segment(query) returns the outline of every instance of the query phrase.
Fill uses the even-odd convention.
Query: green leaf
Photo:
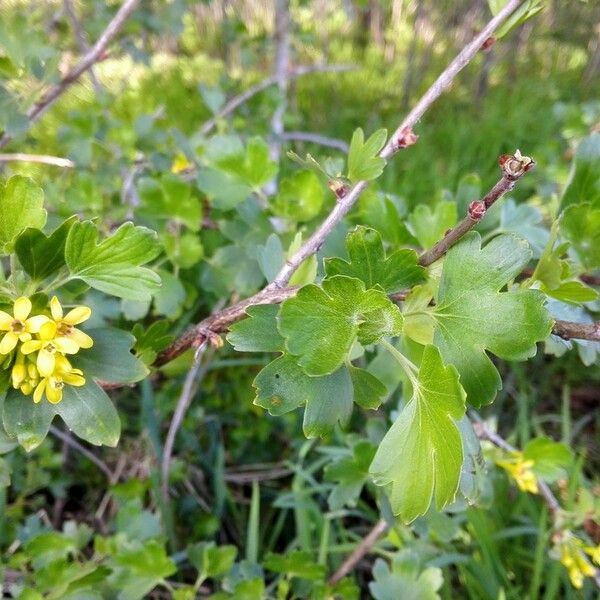
[[[42,229],[46,223],[47,213],[43,207],[44,197],[42,189],[35,185],[31,179],[20,176],[13,176],[5,183],[0,182],[0,245],[2,252],[6,254],[11,252],[13,248],[13,240],[27,228]]]
[[[214,207],[220,210],[229,210],[234,208],[239,204],[248,198],[252,191],[251,187],[232,176],[219,170],[210,168],[200,169],[197,178],[197,185],[199,189],[207,195]]]
[[[383,129],[376,130],[365,142],[363,130],[357,127],[352,137],[348,158],[348,178],[354,183],[364,180],[371,180],[377,178],[383,171],[386,161],[378,155],[386,143],[387,131]]]
[[[277,234],[272,234],[268,237],[264,246],[257,246],[257,259],[263,274],[268,282],[273,281],[280,270],[284,265],[285,259],[283,247],[280,239]]]
[[[95,342],[91,349],[81,349],[73,359],[74,365],[83,370],[85,378],[92,378],[104,382],[128,384],[139,381],[145,377],[149,372],[145,365],[130,352],[135,342],[135,336],[125,331],[114,328],[99,328],[86,331]]]
[[[502,386],[498,371],[486,353],[486,349],[504,360],[524,360],[536,354],[536,343],[545,339],[551,331],[552,320],[543,305],[545,296],[537,290],[516,289],[500,292],[502,288],[520,273],[531,257],[531,252],[525,241],[508,234],[497,236],[482,249],[479,233],[471,232],[449,251],[444,263],[436,306],[431,313],[436,319],[434,342],[439,348],[445,361],[457,367],[469,404],[480,406],[493,401],[497,390]]]
[[[227,336],[227,341],[239,352],[284,352],[284,341],[277,329],[276,317],[279,311],[279,305],[256,305],[246,308],[247,318],[232,325]]]
[[[157,314],[173,320],[178,318],[182,311],[186,300],[186,290],[181,280],[171,272],[161,269],[157,273],[161,281],[161,286],[153,293],[155,310]]]
[[[67,237],[65,252],[66,262],[72,277],[80,279],[92,287],[111,295],[133,300],[148,300],[160,284],[160,279],[156,273],[142,265],[155,258],[160,251],[155,233],[147,228],[135,226],[129,222],[122,225],[109,237],[97,244],[98,231],[91,221],[73,224]]]
[[[267,570],[286,575],[288,577],[297,577],[309,580],[319,580],[324,578],[326,573],[323,565],[316,564],[312,558],[309,552],[297,550],[282,554],[269,553],[264,560],[264,566]]]
[[[540,211],[535,207],[524,203],[518,204],[511,198],[507,198],[501,205],[500,216],[500,231],[507,233],[514,233],[526,239],[533,251],[533,257],[540,257],[549,239],[549,233],[546,227],[543,226],[543,217]]]
[[[319,214],[323,204],[324,198],[323,188],[318,177],[313,171],[301,170],[288,177],[282,179],[279,185],[278,193],[272,204],[273,213],[277,215],[295,222],[302,222],[311,220]]]
[[[4,401],[3,414],[3,423],[7,434],[12,438],[16,438],[20,445],[28,452],[40,445],[47,435],[52,421],[56,413],[55,407],[46,401],[35,404],[30,396],[25,396],[18,390],[10,389]]]
[[[567,183],[563,192],[561,203],[562,207],[567,207],[573,204],[588,202],[595,208],[600,208],[600,133],[594,133],[580,142],[575,154]]]
[[[494,35],[497,40],[499,40],[506,36],[510,31],[533,17],[544,8],[543,0],[528,0],[520,5],[496,31]],[[506,4],[508,0],[488,0],[492,14],[496,15]]]
[[[352,381],[354,402],[365,409],[377,409],[387,395],[387,388],[379,379],[367,371],[363,369],[348,365],[349,373]]]
[[[408,218],[408,222],[413,233],[423,248],[430,248],[438,241],[443,238],[447,230],[454,226],[457,220],[457,206],[455,202],[445,201],[439,201],[433,210],[433,212],[430,206],[423,204],[418,204]]]
[[[563,443],[558,443],[546,438],[541,437],[530,440],[523,449],[523,456],[524,460],[532,460],[534,463],[532,470],[538,477],[550,483],[567,476],[566,469],[574,458],[571,449]]]
[[[135,600],[143,598],[159,583],[165,578],[175,573],[177,569],[175,563],[167,556],[164,546],[154,540],[150,540],[142,544],[138,542],[133,542],[125,548],[120,549],[113,557],[115,564],[121,568],[113,582],[119,591],[118,600]]]
[[[139,358],[147,365],[152,364],[159,352],[167,348],[172,342],[174,338],[169,332],[169,322],[165,320],[161,320],[153,323],[145,330],[141,324],[137,323],[133,328],[132,332],[136,339],[134,349]]]
[[[137,187],[142,203],[135,213],[153,220],[171,221],[182,224],[193,231],[199,231],[202,221],[202,207],[201,200],[192,194],[192,186],[173,174],[164,174],[160,180],[148,178],[141,178]]]
[[[279,316],[279,329],[286,341],[286,348],[290,353],[299,357],[298,362],[309,375],[317,376],[332,373],[342,365],[356,339],[363,344],[372,344],[385,335],[393,335],[401,332],[402,318],[400,311],[383,293],[375,289],[365,290],[364,283],[356,279],[343,276],[336,276],[324,280],[321,287],[311,284],[301,289],[296,296],[285,301],[281,308]]]
[[[390,500],[394,514],[399,514],[405,522],[410,522],[420,515],[425,514],[434,498],[438,510],[453,501],[458,488],[463,456],[462,440],[456,423],[465,413],[465,394],[454,366],[444,366],[438,348],[429,344],[424,351],[417,379],[413,380],[413,395],[381,442],[370,468],[375,484],[391,487]]]
[[[66,264],[64,254],[67,235],[77,218],[74,216],[64,222],[48,237],[38,229],[27,228],[20,234],[15,243],[15,251],[22,266],[34,281],[41,281],[56,272]]]
[[[307,437],[323,436],[329,434],[338,422],[343,426],[347,423],[351,415],[353,397],[352,382],[347,369],[343,367],[334,373],[321,377],[310,377],[297,365],[295,357],[284,354],[262,369],[253,382],[257,392],[254,404],[263,407],[273,415],[282,415],[302,405],[306,405],[304,419],[304,432]]]
[[[349,421],[352,413],[353,403],[353,393],[352,382],[347,369],[341,368],[332,374],[324,377],[310,378],[315,383],[308,389],[313,392],[306,402],[303,424],[303,430],[306,438],[321,437],[331,434],[338,423],[344,428]]]
[[[594,209],[589,202],[571,206],[564,211],[560,220],[560,231],[563,238],[570,242],[585,270],[592,270],[600,266],[600,205]]]
[[[437,592],[441,589],[443,582],[442,570],[436,567],[428,567],[419,574],[417,570],[400,569],[393,563],[391,571],[385,562],[381,559],[377,559],[373,569],[374,582],[369,583],[369,590],[375,600],[398,600],[401,596],[402,600],[440,600],[440,596]]]
[[[61,417],[69,429],[78,436],[92,444],[116,447],[120,436],[121,426],[118,414],[109,397],[97,384],[92,381],[88,380],[84,386],[78,387],[67,385],[63,388],[63,398],[56,406],[56,411]]]
[[[212,542],[201,542],[187,547],[187,554],[191,564],[205,577],[213,578],[222,576],[229,572],[234,563],[237,553],[237,548],[231,545],[217,546]]]
[[[336,483],[328,498],[330,510],[339,510],[346,506],[355,507],[364,484],[369,480],[369,467],[374,457],[376,449],[370,441],[363,440],[354,445],[351,456],[345,456],[333,463],[326,466],[324,472],[325,481],[331,481]]]
[[[418,263],[418,258],[415,251],[407,249],[397,250],[387,257],[385,252],[380,234],[375,229],[358,226],[346,236],[346,245],[350,262],[345,261],[339,258],[330,258],[325,260],[325,267],[328,278],[339,274],[357,278],[364,282],[367,289],[378,286],[388,294],[412,287],[425,280],[425,271]]]
[[[569,281],[560,284],[558,287],[552,290],[542,287],[543,291],[548,295],[552,297],[565,302],[578,303],[590,302],[596,300],[599,295],[594,289],[584,284],[580,281]]]
[[[190,232],[166,232],[161,238],[166,253],[170,261],[175,265],[184,269],[190,268],[199,262],[204,257],[204,248],[197,234]]]
[[[278,164],[269,158],[269,146],[260,138],[256,137],[250,139],[247,143],[244,155],[235,155],[227,157],[218,161],[217,165],[222,169],[237,176],[243,182],[255,190],[259,189],[264,185],[274,178],[278,171]]]
[[[299,268],[293,274],[289,282],[290,286],[296,285],[301,286],[314,282],[316,277],[318,268],[316,255],[314,254],[303,261]],[[299,230],[295,236],[287,251],[287,257],[290,258],[297,252],[302,245],[303,238],[302,234]]]

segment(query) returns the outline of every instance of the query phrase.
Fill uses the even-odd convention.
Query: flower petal
[[[91,314],[91,308],[84,306],[77,306],[67,313],[63,320],[67,323],[71,325],[77,325],[90,318]]]
[[[12,332],[7,332],[0,343],[0,353],[5,355],[9,353],[16,347],[18,340],[18,336]]]
[[[61,305],[57,297],[54,295],[50,302],[50,307],[53,320],[61,320],[63,317],[63,310]]]
[[[46,387],[46,395],[49,401],[53,404],[55,404],[61,401],[63,393],[62,386],[58,386],[52,377]]]
[[[38,350],[42,347],[43,343],[41,340],[31,340],[23,343],[20,349],[23,354],[27,355]]]
[[[39,336],[41,340],[47,341],[52,340],[56,335],[57,324],[53,321],[49,320],[41,326],[39,332]]]
[[[46,386],[47,380],[48,379],[42,379],[38,385],[37,386],[34,392],[33,397],[35,403],[39,403],[41,400]]]
[[[14,303],[13,312],[15,319],[22,321],[26,320],[30,313],[32,308],[32,304],[28,297],[18,297]]]
[[[72,372],[68,373],[64,373],[62,376],[65,382],[66,383],[73,386],[83,386],[85,383],[85,379],[82,375]]]
[[[74,354],[78,352],[79,346],[76,341],[67,337],[57,337],[52,342],[59,351],[68,354]]]
[[[37,361],[37,368],[39,372],[43,377],[47,377],[51,375],[54,371],[55,367],[55,358],[54,354],[47,351],[43,349],[41,349],[38,354]]]
[[[14,317],[3,311],[0,311],[0,330],[6,331],[9,330],[10,326],[12,323],[14,319]]]
[[[76,328],[75,328],[70,332],[69,337],[75,341],[80,348],[87,349],[93,347],[93,339],[88,335]]]
[[[26,331],[30,333],[38,333],[43,325],[47,322],[49,322],[49,317],[42,315],[37,315],[29,318],[25,321]]]

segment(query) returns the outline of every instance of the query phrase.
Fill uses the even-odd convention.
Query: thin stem
[[[385,339],[381,339],[380,343],[394,358],[402,368],[414,387],[418,386],[418,369],[414,363],[413,363],[400,352],[389,342]]]
[[[75,163],[69,159],[48,155],[44,155],[21,153],[4,153],[0,155],[0,162],[28,162],[44,164],[64,168],[75,168]]]

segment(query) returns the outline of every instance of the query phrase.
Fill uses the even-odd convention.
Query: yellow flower
[[[55,369],[51,375],[43,377],[36,387],[33,396],[34,402],[39,403],[45,393],[49,402],[56,404],[62,400],[64,385],[81,386],[85,385],[85,379],[81,370],[73,368],[67,359],[64,356],[58,355],[55,358]]]
[[[84,306],[77,306],[64,315],[62,307],[57,297],[55,296],[50,300],[50,305],[52,317],[56,323],[58,336],[72,340],[81,348],[87,349],[92,347],[93,341],[91,337],[75,327],[75,326],[89,319],[91,315],[91,308]]]
[[[26,297],[21,297],[14,301],[13,312],[13,316],[0,310],[0,331],[6,331],[0,343],[0,354],[5,355],[13,351],[19,341],[26,342],[31,339],[31,334],[38,333],[43,325],[49,321],[48,317],[39,315],[28,318],[32,308],[31,301]]]
[[[572,584],[577,589],[582,589],[584,577],[593,577],[596,571],[583,552],[588,552],[589,548],[584,548],[582,541],[569,532],[565,531],[559,544],[559,549],[560,561],[567,570]],[[596,550],[592,547],[591,550]]]
[[[531,469],[534,464],[534,460],[524,460],[521,452],[513,452],[513,459],[497,461],[497,464],[506,470],[516,482],[520,490],[534,494],[538,494],[538,484],[536,476]]]
[[[600,565],[600,544],[596,545],[598,546],[592,547],[588,546],[584,548],[584,551],[591,557],[592,561],[598,565]]]
[[[37,351],[38,353],[36,363],[37,369],[42,377],[49,377],[54,373],[58,356],[58,353],[69,354],[74,354],[78,352],[79,346],[76,341],[71,338],[57,335],[57,323],[49,320],[40,329],[38,333],[39,339],[35,340],[30,340],[23,343],[20,350],[23,354],[27,355]]]

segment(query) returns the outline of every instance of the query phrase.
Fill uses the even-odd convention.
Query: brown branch
[[[230,325],[245,317],[247,308],[257,304],[279,304],[296,293],[299,287],[291,287],[280,290],[270,291],[262,291],[249,298],[235,304],[206,318],[196,325],[190,328],[168,348],[158,355],[154,365],[159,366],[169,362],[187,350],[192,347],[198,347],[213,333],[220,333],[228,329]]]
[[[47,89],[40,100],[33,105],[27,113],[30,125],[37,121],[73,83],[77,81],[81,75],[92,67],[102,56],[104,52],[131,14],[136,8],[141,0],[125,0],[122,5],[94,45],[66,75],[61,79],[59,83]],[[5,132],[0,138],[0,148],[4,148],[13,138]]]
[[[200,133],[204,135],[208,134],[216,125],[218,120],[230,114],[257,94],[278,83],[276,75],[272,75],[252,86],[245,91],[229,100],[214,116],[204,123],[200,129]],[[312,65],[295,67],[290,69],[287,74],[287,79],[293,79],[313,73],[337,73],[350,71],[355,69],[356,67],[352,65],[334,64],[325,64],[321,65]]]
[[[388,524],[384,519],[380,519],[371,530],[361,541],[351,554],[344,560],[342,564],[333,574],[328,581],[328,585],[334,585],[351,572],[352,572],[365,555],[369,553],[378,540],[386,533],[389,528]]]
[[[89,46],[87,42],[85,34],[78,19],[74,8],[72,4],[71,0],[63,0],[64,9],[67,16],[71,23],[72,28],[75,34],[79,48],[80,53],[85,53],[89,51]],[[101,94],[102,90],[101,86],[95,74],[93,66],[89,68],[89,75],[97,95]]]
[[[553,327],[552,333],[566,340],[575,339],[592,341],[596,341],[600,342],[600,321],[593,323],[584,323],[556,320]]]
[[[28,162],[44,164],[64,168],[75,168],[75,163],[69,159],[47,155],[30,154],[22,153],[5,153],[0,155],[0,162]]]
[[[516,155],[511,157],[504,155],[500,157],[499,162],[503,171],[502,177],[481,200],[475,200],[469,205],[468,213],[460,223],[448,231],[444,237],[431,248],[422,254],[419,261],[422,266],[429,266],[445,255],[450,248],[455,244],[468,232],[479,223],[491,206],[502,196],[513,189],[517,181],[536,164],[528,157],[522,157],[518,151]]]
[[[421,98],[409,114],[390,137],[380,154],[383,158],[388,159],[400,150],[415,143],[417,139],[412,130],[424,114],[433,103],[450,85],[459,72],[469,63],[478,52],[487,38],[505,21],[520,4],[523,0],[509,0],[505,6],[457,56],[436,80]],[[359,181],[340,199],[330,214],[311,236],[285,264],[273,281],[266,289],[272,290],[285,287],[294,273],[306,259],[316,253],[329,235],[336,226],[349,211],[367,186],[368,181]]]
[[[201,360],[208,343],[207,337],[202,344],[198,347],[193,363],[186,376],[181,393],[172,418],[169,427],[165,441],[161,463],[161,489],[164,500],[168,503],[169,497],[169,475],[172,453],[176,436],[197,389],[199,381],[202,379],[203,372]]]

